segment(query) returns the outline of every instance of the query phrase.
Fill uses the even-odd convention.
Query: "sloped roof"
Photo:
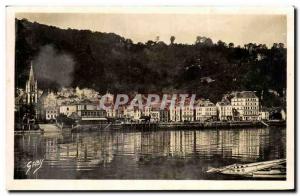
[[[209,106],[215,106],[214,102],[213,104],[209,99],[201,99],[197,101],[196,104],[198,106],[206,107]]]
[[[53,106],[49,106],[44,109],[46,110],[57,110],[57,107]]]
[[[225,101],[220,101],[222,102],[217,102],[217,105],[224,106],[232,105],[229,103],[231,102]]]
[[[88,99],[85,99],[81,101],[77,104],[91,104],[96,105],[98,104]]]
[[[254,91],[240,91],[242,92],[237,92],[234,97],[237,98],[257,98],[257,97]]]

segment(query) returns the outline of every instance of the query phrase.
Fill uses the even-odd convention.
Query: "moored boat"
[[[252,173],[252,177],[255,178],[268,178],[277,179],[281,179],[286,177],[286,171],[281,170],[277,169],[273,169],[271,168],[270,170],[266,171],[257,171]]]
[[[260,178],[284,178],[285,176],[285,169],[282,165],[286,163],[286,159],[278,159],[276,160],[275,160],[259,162],[244,164],[235,164],[227,166],[220,168],[213,168],[208,170],[207,173],[219,173],[227,175],[235,175],[247,177]]]

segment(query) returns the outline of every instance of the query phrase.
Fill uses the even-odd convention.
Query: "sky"
[[[149,40],[155,40],[158,35],[159,40],[169,44],[171,36],[175,36],[175,43],[184,43],[191,44],[195,42],[197,36],[203,36],[211,38],[215,42],[221,40],[227,43],[231,42],[237,45],[243,46],[245,44],[250,43],[265,44],[269,47],[276,43],[284,43],[286,46],[287,36],[287,27],[286,16],[282,15],[253,15],[247,14],[240,15],[192,14],[119,14],[109,13],[105,14],[101,13],[17,13],[16,16],[19,19],[25,18],[32,21],[65,29],[69,28],[76,29],[87,29],[100,32],[115,33],[124,37],[131,39],[134,43],[141,42],[145,43]]]

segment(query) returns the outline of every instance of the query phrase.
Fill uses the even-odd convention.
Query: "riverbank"
[[[33,130],[34,129],[24,130],[14,130],[15,134],[32,133],[55,133],[60,132],[63,130],[55,124],[48,124],[40,123],[42,124],[37,124],[37,129]]]
[[[224,122],[217,121],[213,122],[129,122],[121,124],[119,123],[106,123],[87,125],[78,125],[73,128],[72,131],[95,131],[104,130],[102,131],[109,130],[142,130],[140,131],[155,130],[162,129],[166,130],[170,129],[175,130],[192,130],[199,129],[197,130],[206,129],[223,129],[227,128],[231,129],[236,128],[258,128],[272,126],[285,126],[285,121],[232,121]]]
[[[214,129],[223,129],[246,128],[260,128],[272,126],[280,127],[286,125],[286,121],[229,121],[227,122],[216,121],[212,122],[137,122],[115,123],[111,123],[87,124],[80,124],[73,127],[63,128],[56,124],[39,124],[39,130],[15,130],[15,134],[32,133],[48,133],[59,132],[63,131],[67,129],[75,132],[83,132],[104,131],[125,130],[123,131],[130,130],[150,131],[161,130],[191,130]]]

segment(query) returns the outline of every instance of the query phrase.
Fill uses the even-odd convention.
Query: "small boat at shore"
[[[266,170],[262,171],[253,172],[252,177],[255,178],[266,178],[277,179],[281,179],[286,177],[286,172],[285,168],[284,170],[275,169],[271,168],[270,170]]]
[[[286,174],[286,169],[284,165],[286,164],[286,159],[278,159],[276,160],[275,160],[259,162],[244,164],[236,164],[230,165],[220,168],[213,168],[208,170],[207,173],[219,173],[227,175],[234,175],[247,177],[258,178],[285,178]]]

